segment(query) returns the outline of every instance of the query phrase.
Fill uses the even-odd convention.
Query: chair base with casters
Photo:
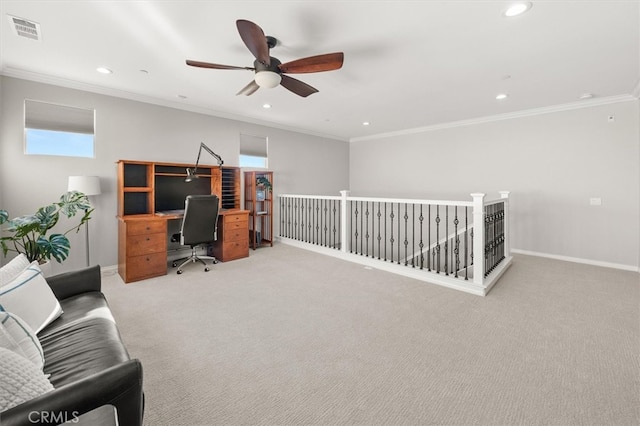
[[[172,265],[175,267],[182,262],[178,268],[177,273],[182,274],[182,267],[188,263],[201,262],[205,267],[205,272],[211,270],[203,259],[211,259],[213,264],[217,263],[215,257],[204,255],[199,257],[196,253],[198,247],[207,246],[212,242],[217,240],[217,226],[219,206],[219,197],[215,194],[208,195],[188,195],[185,200],[185,209],[180,232],[172,235],[171,242],[178,242],[183,246],[187,246],[191,248],[191,255],[182,259],[173,261]]]
[[[198,262],[202,263],[205,267],[204,271],[206,272],[211,271],[204,259],[212,260],[212,264],[216,264],[219,262],[215,257],[206,255],[197,256],[197,252],[198,246],[193,246],[195,247],[191,247],[191,255],[187,257],[182,258],[172,261],[172,267],[178,267],[177,274],[182,274],[182,267],[189,263],[193,263]],[[178,242],[180,234],[174,234],[171,239],[172,242]]]

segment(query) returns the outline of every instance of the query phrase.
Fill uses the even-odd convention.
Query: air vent
[[[40,26],[38,23],[30,21],[20,18],[8,15],[8,17],[12,23],[16,35],[34,40],[41,41],[41,33]]]

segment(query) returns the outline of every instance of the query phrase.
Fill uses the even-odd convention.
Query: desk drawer
[[[166,220],[146,220],[142,221],[127,221],[127,236],[149,234],[162,233],[166,233]]]
[[[161,253],[166,252],[166,233],[156,233],[154,234],[138,235],[128,236],[126,243],[127,247],[126,248],[127,257],[136,256],[153,253]]]
[[[249,251],[249,242],[246,238],[244,241],[239,241],[223,242],[223,251],[225,260],[230,260],[248,257]]]
[[[248,222],[249,221],[245,220],[243,221],[239,221],[235,222],[227,223],[224,224],[224,232],[231,231],[244,230],[248,230]]]
[[[167,260],[166,253],[162,252],[163,253],[156,253],[138,256],[134,256],[127,259],[126,271],[127,281],[134,281],[154,276],[157,276],[166,274],[167,266]]]
[[[224,223],[225,227],[229,226],[234,223],[241,222],[248,222],[248,214],[246,213],[232,213],[230,214],[225,214],[224,217]]]
[[[223,237],[223,242],[238,241],[248,239],[248,230],[247,226],[244,226],[236,228],[234,227],[229,227],[224,230]]]

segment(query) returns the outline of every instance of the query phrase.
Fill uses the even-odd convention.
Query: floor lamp
[[[77,191],[82,193],[89,197],[95,195],[101,194],[99,176],[69,176],[68,181],[68,191]],[[86,224],[86,267],[90,266],[90,257],[89,234],[89,223],[87,220]]]

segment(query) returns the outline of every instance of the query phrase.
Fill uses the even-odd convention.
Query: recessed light
[[[501,93],[503,94],[498,94],[496,97],[497,100],[503,100],[507,98],[508,96],[507,94]]]
[[[113,72],[113,71],[105,67],[99,67],[95,70],[98,72],[104,74],[112,74]]]
[[[370,122],[366,121],[365,121],[361,124],[364,126],[369,126],[370,124]]]
[[[582,94],[579,98],[580,99],[589,99],[594,97],[595,96],[591,93],[586,93]]]
[[[269,109],[273,106],[270,104],[266,103],[261,106],[265,109]]]
[[[149,71],[145,69],[141,69],[138,71],[144,74],[149,74]]]
[[[504,17],[512,17],[517,16],[526,12],[531,9],[533,3],[529,2],[517,2],[519,3],[514,3],[510,5],[504,13]]]
[[[187,99],[187,96],[186,95],[182,95],[181,94],[177,95],[178,98],[183,99]]]

